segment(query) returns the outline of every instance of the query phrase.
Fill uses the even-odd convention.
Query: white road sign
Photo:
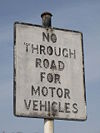
[[[86,105],[85,92],[84,69],[83,48],[82,37],[82,33],[76,31],[66,30],[54,28],[44,28],[41,26],[16,22],[14,26],[14,114],[17,116],[30,117],[34,117],[54,119],[80,120],[86,120]]]

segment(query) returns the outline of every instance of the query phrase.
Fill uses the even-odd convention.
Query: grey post
[[[42,26],[45,28],[50,28],[51,26],[51,20],[52,14],[48,12],[45,12],[41,14],[42,20]],[[44,133],[54,133],[54,120],[48,119],[44,119]]]
[[[42,20],[42,26],[46,28],[50,28],[51,26],[51,20],[52,14],[48,12],[45,12],[41,14]]]

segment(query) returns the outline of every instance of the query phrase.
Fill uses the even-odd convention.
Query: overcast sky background
[[[87,108],[87,121],[83,122],[69,121],[55,120],[55,133],[92,133],[100,133],[100,0],[0,0],[0,133],[4,131],[7,133],[17,133],[19,130],[23,133],[43,133],[43,126],[44,122],[43,119],[27,118],[18,118],[13,115],[13,38],[13,25],[15,21],[25,22],[42,25],[40,14],[46,11],[53,13],[52,24],[55,27],[66,29],[77,30],[83,32],[84,53],[85,63],[85,72],[86,86]]]

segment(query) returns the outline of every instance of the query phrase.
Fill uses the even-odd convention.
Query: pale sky
[[[100,1],[98,0],[56,0],[52,1],[48,0],[46,1],[36,0],[16,0],[18,1],[12,0],[0,0],[0,17],[1,15],[0,24],[0,80],[0,133],[4,131],[7,133],[16,133],[19,131],[23,133],[39,133],[43,132],[44,121],[43,119],[29,118],[18,118],[13,115],[13,39],[14,41],[13,33],[13,25],[15,21],[17,21],[35,24],[42,25],[41,19],[41,15],[44,11],[48,11],[53,14],[52,21],[52,26],[54,27],[73,30],[80,31],[83,33],[84,54],[85,68],[86,95],[87,103],[87,121],[81,122],[61,120],[55,120],[54,124],[54,128],[56,133],[73,133],[71,132],[78,133],[100,133],[100,103],[99,97],[100,91],[99,85],[100,87],[100,59],[99,61],[100,53],[100,14],[99,16],[100,10]]]

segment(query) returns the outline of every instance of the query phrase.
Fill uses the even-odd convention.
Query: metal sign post
[[[51,26],[51,20],[52,14],[48,12],[43,12],[45,13],[41,14],[42,19],[42,23],[43,27],[48,28],[52,27]],[[54,133],[54,120],[46,119],[44,119],[44,133]]]
[[[54,133],[54,120],[46,119],[44,119],[44,133]]]

